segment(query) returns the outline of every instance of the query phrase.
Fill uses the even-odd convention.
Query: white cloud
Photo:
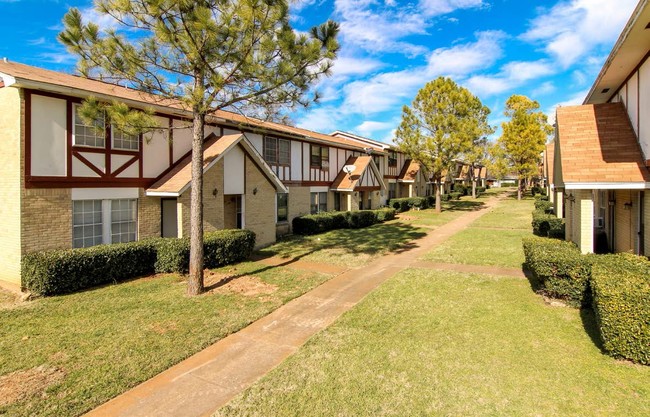
[[[370,58],[360,58],[349,56],[341,56],[334,61],[333,74],[335,77],[368,74],[384,66],[382,62],[378,60]]]
[[[421,55],[427,52],[427,48],[421,45],[417,45],[404,40],[412,35],[424,35],[434,22],[431,17],[450,13],[459,9],[475,8],[484,6],[484,0],[420,0],[419,2],[386,0],[383,3],[377,0],[335,0],[335,12],[340,18],[341,35],[346,44],[356,46],[371,52],[396,52],[411,56]]]
[[[542,10],[539,16],[531,22],[531,28],[519,37],[527,42],[541,43],[548,54],[555,58],[559,64],[566,68],[577,62],[582,57],[596,46],[610,43],[616,39],[636,4],[637,0],[571,0],[560,2],[549,10]]]
[[[478,75],[470,77],[464,84],[476,95],[485,97],[510,91],[522,85],[531,80],[535,80],[554,73],[555,69],[550,63],[543,61],[516,61],[505,64],[499,73],[494,75]]]
[[[485,6],[485,2],[481,0],[420,0],[420,6],[423,12],[429,16],[436,16],[450,13],[456,10],[461,9],[479,8]]]
[[[414,97],[416,91],[429,81],[441,75],[462,78],[479,69],[488,68],[502,55],[501,44],[506,36],[501,32],[478,32],[476,42],[463,44],[458,44],[448,48],[441,48],[434,51],[430,57],[428,65],[395,72],[388,72],[377,75],[367,80],[354,81],[343,88],[346,98],[343,106],[346,110],[366,114],[371,114],[388,110],[407,99]]]
[[[434,50],[429,59],[428,70],[429,74],[442,75],[464,75],[476,70],[483,68],[488,68],[502,56],[502,49],[501,44],[506,37],[505,33],[498,31],[477,32],[477,41],[473,43],[461,44],[445,48],[441,48]]]
[[[319,132],[331,132],[337,130],[343,117],[338,107],[330,106],[321,107],[312,109],[303,117],[296,121],[296,125],[302,128]]]
[[[394,129],[398,123],[394,121],[386,122],[374,121],[366,120],[356,127],[355,130],[357,132],[362,136],[371,137],[375,132],[388,130],[389,129]]]
[[[535,96],[541,96],[546,95],[552,93],[556,91],[556,87],[555,86],[552,82],[548,81],[543,83],[532,91],[533,99],[535,99]]]

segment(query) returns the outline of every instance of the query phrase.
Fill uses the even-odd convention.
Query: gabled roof
[[[332,184],[331,190],[336,191],[343,191],[348,192],[353,191],[358,187],[364,186],[365,182],[379,184],[375,186],[382,190],[386,188],[380,173],[377,167],[374,163],[371,156],[351,156],[346,162],[345,166],[355,166],[354,170],[348,174],[344,169],[341,170]]]
[[[352,139],[364,144],[370,145],[371,147],[383,150],[388,149],[394,149],[393,145],[378,141],[348,132],[336,130],[329,135],[336,137],[342,137]]]
[[[225,154],[239,144],[255,162],[276,188],[276,190],[283,192],[288,192],[286,188],[281,181],[269,166],[264,162],[262,158],[253,146],[243,134],[237,134],[225,135],[220,138],[211,133],[204,143],[204,150],[203,169],[204,173],[214,166]],[[189,189],[191,182],[191,155],[188,156],[177,162],[175,166],[168,172],[160,177],[151,187],[146,190],[146,196],[179,196]]]
[[[409,183],[415,182],[417,175],[421,168],[420,164],[410,159],[405,161],[403,168],[398,177],[398,182],[402,182]]]
[[[133,107],[151,106],[159,112],[186,117],[192,116],[189,110],[182,102],[163,98],[136,90],[109,83],[31,66],[13,62],[0,61],[0,88],[12,86],[30,88],[83,98],[92,95],[104,100],[118,99]],[[251,129],[259,129],[267,132],[294,136],[307,141],[331,144],[363,152],[366,145],[345,137],[336,137],[317,132],[250,117],[228,111],[218,110],[205,119],[211,123],[221,123],[237,127],[241,126]],[[384,153],[380,147],[373,146],[375,152]]]
[[[650,181],[650,173],[646,167],[642,153],[624,106],[620,103],[606,103],[602,104],[562,107],[557,108],[557,127],[556,158],[560,158],[561,172],[556,175],[563,183],[554,185],[570,189],[641,189],[646,187]]]

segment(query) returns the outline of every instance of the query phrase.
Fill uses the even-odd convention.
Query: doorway
[[[161,211],[162,215],[161,224],[161,237],[171,237],[175,238],[179,237],[178,234],[177,202],[177,198],[162,198],[161,201]]]
[[[224,195],[224,229],[243,229],[243,200],[241,195]]]

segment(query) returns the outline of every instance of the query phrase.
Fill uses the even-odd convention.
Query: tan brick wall
[[[224,201],[223,188],[223,176],[224,164],[222,159],[204,174],[203,181],[203,219],[204,233],[217,230],[224,229]],[[178,209],[177,213],[179,220],[178,230],[181,237],[189,237],[190,233],[190,202],[191,190],[189,187],[178,199]],[[212,193],[216,187],[217,193],[216,198]]]
[[[275,188],[263,174],[254,162],[246,155],[246,169],[245,173],[246,177],[245,204],[245,228],[256,233],[256,247],[266,246],[276,241],[275,228],[275,221],[276,217],[275,206],[276,192]],[[254,194],[255,188],[258,191]]]
[[[35,251],[54,249],[68,249],[72,247],[72,202],[70,189],[25,189],[23,193],[22,208],[22,242],[21,246],[23,254]]]
[[[588,190],[581,190],[577,192],[580,202],[579,206],[580,214],[580,241],[579,245],[582,253],[593,253],[594,242],[593,238],[594,234],[594,204],[592,191]]]
[[[633,216],[634,210],[638,210],[638,207],[627,207],[626,209],[625,203],[629,203],[633,202],[632,190],[617,190],[615,194],[615,199],[616,201],[614,217],[615,221],[614,230],[614,252],[628,252],[633,251],[634,247],[633,234]]]
[[[161,199],[158,197],[146,197],[144,188],[139,190],[138,209],[138,239],[142,239],[161,236]]]
[[[372,209],[378,209],[381,204],[381,200],[380,191],[370,191],[370,194]]]
[[[310,213],[310,187],[288,187],[289,191],[288,200],[288,218],[290,225],[293,219],[293,218]]]
[[[24,120],[24,103],[22,99],[20,90],[8,87],[0,89],[0,220],[0,259],[2,266],[0,270],[0,280],[20,284],[21,239],[20,220],[21,176],[21,159],[22,155],[21,148],[21,120]]]

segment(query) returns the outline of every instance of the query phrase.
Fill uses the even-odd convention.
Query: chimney
[[[4,63],[8,63],[8,61],[7,57],[3,57],[2,60]]]

